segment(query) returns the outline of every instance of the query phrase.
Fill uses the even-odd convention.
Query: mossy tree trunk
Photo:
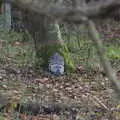
[[[28,30],[33,38],[35,43],[36,55],[36,65],[39,66],[44,66],[46,69],[48,66],[48,60],[51,55],[53,55],[54,52],[58,52],[60,55],[64,57],[65,65],[65,71],[73,71],[74,69],[73,61],[70,58],[69,52],[67,47],[64,43],[63,39],[62,39],[60,30],[59,26],[56,21],[52,20],[52,19],[45,17],[47,16],[41,15],[42,16],[35,14],[37,13],[25,13],[25,17],[24,15],[26,25],[27,25]],[[35,19],[30,19],[33,18]]]

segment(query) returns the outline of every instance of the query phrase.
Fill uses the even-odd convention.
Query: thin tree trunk
[[[4,0],[3,4],[3,8],[4,20],[4,26],[5,30],[8,30],[8,32],[11,28],[11,0]]]
[[[120,99],[120,83],[117,79],[115,74],[112,68],[110,63],[106,57],[105,54],[104,48],[101,40],[100,39],[98,32],[96,29],[95,24],[91,21],[90,20],[87,22],[88,26],[89,32],[91,36],[97,50],[98,55],[100,59],[102,65],[105,71],[108,78],[112,83],[117,94]]]

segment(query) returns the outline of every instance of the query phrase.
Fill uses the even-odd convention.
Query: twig
[[[100,100],[98,100],[100,99],[95,96],[91,95],[90,95],[93,99],[97,101],[97,103],[100,103],[98,104],[102,106],[102,107],[108,111],[110,111],[110,109]]]

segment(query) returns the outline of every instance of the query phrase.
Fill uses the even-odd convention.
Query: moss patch
[[[67,46],[63,44],[55,44],[53,45],[47,45],[41,46],[41,47],[36,53],[36,60],[37,58],[36,63],[37,67],[41,66],[45,68],[48,68],[48,61],[49,57],[55,53],[56,52],[57,52],[62,56],[63,56],[65,64],[65,71],[68,72],[73,72],[75,70],[75,66],[74,65],[73,60],[71,60],[69,52]]]

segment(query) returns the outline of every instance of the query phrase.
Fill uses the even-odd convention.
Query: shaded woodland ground
[[[14,32],[6,32],[1,30],[0,51],[1,49],[0,56],[0,90],[1,96],[0,100],[1,108],[1,113],[0,120],[68,120],[120,120],[120,106],[112,89],[112,84],[108,80],[103,70],[100,65],[99,60],[97,57],[95,49],[92,44],[88,37],[87,32],[82,35],[74,33],[74,27],[71,31],[65,32],[66,28],[62,30],[65,41],[68,45],[71,55],[74,60],[76,64],[76,71],[73,73],[66,73],[62,76],[55,76],[46,71],[42,70],[42,68],[36,70],[34,65],[35,61],[35,53],[32,39],[28,36]],[[101,33],[102,39],[105,39],[105,47],[107,51],[106,55],[111,62],[113,67],[117,72],[118,81],[120,78],[120,65],[119,67],[120,59],[120,51],[119,42],[118,37],[119,39],[118,26],[118,22],[114,28],[109,28],[109,29],[103,26],[103,29],[98,28]],[[29,39],[29,41],[25,41]],[[103,32],[108,31],[105,33]]]

